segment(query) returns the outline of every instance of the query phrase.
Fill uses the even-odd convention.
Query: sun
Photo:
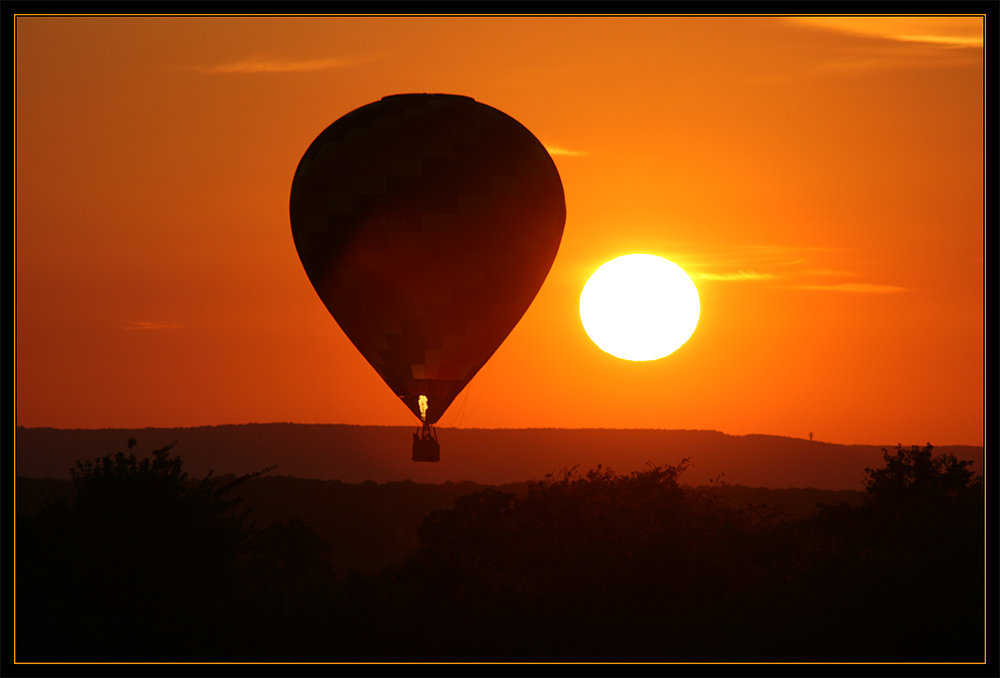
[[[622,359],[634,361],[651,361],[670,355],[688,341],[696,329],[700,316],[700,298],[695,284],[681,267],[664,258],[648,254],[631,254],[612,259],[597,269],[584,286],[580,299],[580,315],[585,331],[594,343],[605,352]]]

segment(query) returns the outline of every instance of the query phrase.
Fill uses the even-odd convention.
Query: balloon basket
[[[438,462],[440,457],[440,446],[436,437],[436,433],[433,428],[429,426],[425,426],[420,431],[413,433],[412,461],[417,462]]]

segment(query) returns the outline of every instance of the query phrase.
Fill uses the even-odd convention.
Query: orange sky
[[[391,93],[438,92],[469,95],[516,118],[550,148],[564,184],[568,216],[560,251],[541,293],[507,340],[440,421],[442,427],[584,427],[713,429],[732,434],[767,433],[845,443],[982,444],[984,439],[984,151],[982,19],[977,17],[813,18],[745,17],[21,17],[16,20],[16,415],[18,425],[93,428],[279,422],[409,425],[417,422],[335,325],[304,274],[291,238],[287,204],[292,176],[305,148],[335,118]],[[660,254],[687,269],[703,299],[700,326],[685,347],[660,361],[633,363],[606,355],[588,339],[578,318],[578,296],[590,273],[610,258],[633,252]]]

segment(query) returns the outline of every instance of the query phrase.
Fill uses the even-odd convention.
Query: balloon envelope
[[[557,253],[565,221],[565,199],[557,169],[541,143],[522,125],[504,113],[464,96],[433,94],[406,94],[387,97],[342,116],[319,135],[301,159],[292,183],[290,209],[293,239],[306,273],[335,321],[388,385],[422,421],[433,425],[512,330],[539,290]]]

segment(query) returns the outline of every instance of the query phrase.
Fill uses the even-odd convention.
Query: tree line
[[[623,475],[603,467],[548,476],[515,493],[492,487],[457,498],[452,508],[432,512],[419,526],[419,549],[407,560],[374,572],[338,571],[330,560],[335,549],[299,517],[259,524],[237,495],[240,487],[268,472],[225,478],[189,479],[171,445],[140,459],[131,440],[125,451],[78,463],[72,473],[73,495],[50,500],[16,519],[16,649],[18,661],[510,661],[713,662],[776,661],[939,662],[982,661],[984,650],[984,487],[968,462],[935,453],[930,445],[884,450],[883,467],[867,469],[863,502],[822,505],[811,516],[789,519],[771,506],[730,507],[716,494],[681,485],[687,461]]]

